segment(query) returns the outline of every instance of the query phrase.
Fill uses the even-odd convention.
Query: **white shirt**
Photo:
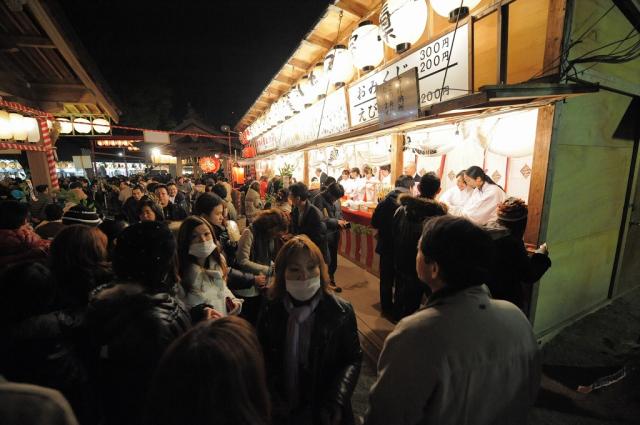
[[[344,182],[350,182],[346,186],[343,182],[343,186],[345,189],[345,195],[350,199],[357,201],[363,201],[365,192],[365,178],[357,178],[355,179],[350,179]]]
[[[215,264],[211,269],[200,268],[196,275],[190,292],[184,293],[181,285],[178,297],[190,308],[203,303],[209,304],[216,310],[224,316],[228,315],[226,304],[226,298],[228,297],[232,299],[237,306],[240,302],[228,288],[224,279],[219,265]],[[240,310],[232,312],[237,315]]]
[[[458,208],[462,208],[471,196],[474,190],[466,186],[464,190],[460,190],[456,185],[445,192],[439,197],[439,202],[446,203],[449,207]]]
[[[391,177],[391,175],[390,174],[384,177],[383,177],[381,182],[383,186],[387,187],[388,186],[392,186]]]
[[[505,200],[506,194],[501,188],[496,185],[484,183],[482,188],[475,188],[464,206],[458,209],[454,209],[451,213],[463,216],[473,221],[479,225],[484,225],[497,219],[497,206]]]
[[[380,184],[379,180],[376,177],[372,176],[371,177],[362,179],[365,181],[365,193],[367,202],[377,202],[378,187]]]

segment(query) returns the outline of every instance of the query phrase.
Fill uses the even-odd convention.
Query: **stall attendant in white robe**
[[[464,206],[473,193],[473,189],[467,185],[464,179],[465,171],[463,170],[456,175],[456,186],[449,189],[440,196],[438,200],[448,205],[450,210],[460,209]]]
[[[458,210],[458,214],[467,218],[479,225],[484,225],[497,219],[497,206],[505,200],[506,195],[503,189],[499,186],[488,176],[484,172],[479,166],[473,166],[465,171],[465,180],[467,185],[474,188],[470,197],[461,209]]]
[[[347,187],[345,187],[345,195],[347,195],[349,199],[356,201],[363,201],[365,196],[365,179],[361,177],[359,167],[353,167],[350,172],[350,176],[349,183]]]
[[[390,165],[384,165],[380,167],[380,174],[381,182],[383,187],[393,187],[393,185],[391,179],[390,169]]]
[[[364,177],[365,191],[363,200],[367,202],[377,202],[378,192],[380,181],[373,175],[373,171],[371,167],[367,165],[363,166]]]

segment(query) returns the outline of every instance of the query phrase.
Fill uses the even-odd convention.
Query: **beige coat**
[[[540,363],[538,347],[529,322],[517,307],[505,301],[491,300],[487,286],[476,286],[457,293],[431,300],[425,308],[401,321],[385,342],[378,366],[378,379],[371,389],[369,410],[365,425],[406,425],[429,424],[450,425],[526,424],[528,412],[535,400],[540,381]]]
[[[247,223],[251,223],[255,217],[262,207],[262,202],[259,193],[253,189],[249,188],[246,193],[245,200],[245,214],[247,219]]]

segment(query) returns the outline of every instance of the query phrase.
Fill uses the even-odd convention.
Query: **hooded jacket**
[[[168,293],[150,293],[141,285],[134,283],[118,283],[97,287],[91,295],[87,315],[87,327],[92,337],[95,357],[94,374],[98,390],[105,405],[106,424],[139,424],[140,409],[144,402],[152,376],[161,357],[168,346],[178,337],[189,329],[191,322],[188,312],[182,303]]]
[[[435,200],[427,198],[415,197],[408,194],[404,194],[398,197],[400,207],[396,212],[393,219],[392,231],[394,246],[394,251],[397,255],[394,256],[396,275],[417,281],[416,266],[417,245],[422,233],[424,225],[431,218],[447,214],[447,206]]]

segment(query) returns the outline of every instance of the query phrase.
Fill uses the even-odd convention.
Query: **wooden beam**
[[[30,83],[31,87],[31,92],[34,100],[41,101],[72,103],[89,103],[96,102],[96,97],[84,85],[74,84],[60,84],[38,83]]]
[[[295,80],[291,78],[280,75],[278,75],[274,78],[274,82],[275,81],[289,85],[289,86],[294,84],[295,82]]]
[[[3,46],[22,47],[36,48],[55,49],[55,45],[52,41],[45,37],[40,36],[24,35],[8,35],[4,34],[6,35],[2,35],[2,41],[0,42]]]
[[[361,19],[367,15],[369,11],[362,5],[358,4],[351,0],[340,0],[334,5],[352,15],[357,19]]]
[[[290,58],[288,62],[287,61],[288,64],[293,66],[304,71],[306,71],[310,68],[311,64],[307,62],[300,60],[296,58]]]
[[[333,48],[334,42],[321,37],[314,34],[310,34],[305,40],[307,42],[313,45],[321,47],[321,48],[329,50],[329,49]]]
[[[543,76],[558,74],[561,61],[560,56],[564,31],[566,8],[566,0],[550,0],[548,17],[547,22],[547,27],[545,47],[543,61]]]

